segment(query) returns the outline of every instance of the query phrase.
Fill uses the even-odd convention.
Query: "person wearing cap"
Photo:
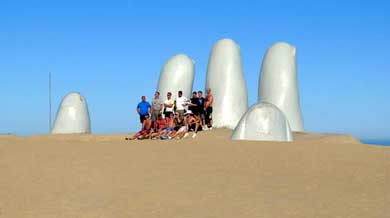
[[[184,125],[175,128],[178,128],[174,130],[176,130],[176,131],[172,136],[171,138],[182,139],[187,137],[188,136],[188,132],[190,127],[191,124],[192,126],[192,120],[189,116],[193,114],[189,109],[184,115],[184,120],[183,118],[184,124]],[[191,137],[195,138],[196,134],[195,134]]]
[[[189,110],[185,113],[186,119],[185,117],[187,129],[188,131],[192,131],[195,133],[192,136],[192,138],[195,138],[199,129],[200,125],[201,127],[201,122],[200,118],[192,113],[193,112]]]

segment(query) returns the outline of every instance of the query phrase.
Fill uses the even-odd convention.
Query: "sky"
[[[257,100],[259,74],[263,57],[267,49],[273,44],[280,41],[288,42],[296,47],[300,98],[305,128],[307,132],[349,134],[362,139],[390,139],[390,33],[390,3],[386,1],[305,1],[280,1],[276,0],[256,1],[145,1],[98,1],[0,0],[0,100],[0,133],[13,133],[21,135],[44,134],[49,131],[48,86],[48,72],[52,73],[52,96],[53,108],[51,113],[54,118],[62,98],[71,91],[79,91],[87,99],[93,133],[119,133],[134,132],[140,127],[135,109],[143,94],[151,100],[163,65],[171,57],[180,53],[186,54],[195,60],[195,90],[204,89],[209,55],[214,43],[223,38],[231,38],[240,45],[241,55],[248,91],[250,105],[255,104]]]

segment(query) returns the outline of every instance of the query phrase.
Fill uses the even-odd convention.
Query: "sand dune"
[[[295,133],[293,143],[233,141],[229,140],[230,130],[220,129],[199,133],[196,140],[191,138],[177,141],[124,141],[124,135],[39,135],[28,137],[20,137],[9,135],[0,135],[0,218],[25,217],[53,218],[72,217],[181,217],[235,217],[328,217],[374,217],[383,218],[390,217],[390,147],[370,146],[361,143],[351,136],[322,134]]]

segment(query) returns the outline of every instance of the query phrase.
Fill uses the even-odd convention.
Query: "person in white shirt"
[[[184,119],[185,106],[186,107],[188,103],[187,97],[186,99],[185,95],[184,97],[182,91],[179,91],[178,93],[178,97],[176,99],[176,112],[178,112],[179,119],[182,120]]]
[[[170,116],[170,114],[172,114],[174,110],[173,111],[174,105],[174,100],[172,98],[172,93],[170,92],[167,93],[167,98],[164,102],[164,111],[165,119],[168,120]]]

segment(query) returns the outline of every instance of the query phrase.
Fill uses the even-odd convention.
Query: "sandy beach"
[[[296,133],[294,143],[233,141],[229,139],[231,131],[224,129],[199,133],[196,139],[189,138],[182,140],[162,141],[158,140],[128,141],[123,140],[126,135],[41,135],[26,137],[7,135],[0,136],[0,218],[27,217],[52,218],[127,217],[189,218],[218,217],[246,218],[250,217],[263,218],[298,217],[340,217],[385,218],[390,216],[390,147],[372,146],[362,144],[351,136],[341,135]]]

